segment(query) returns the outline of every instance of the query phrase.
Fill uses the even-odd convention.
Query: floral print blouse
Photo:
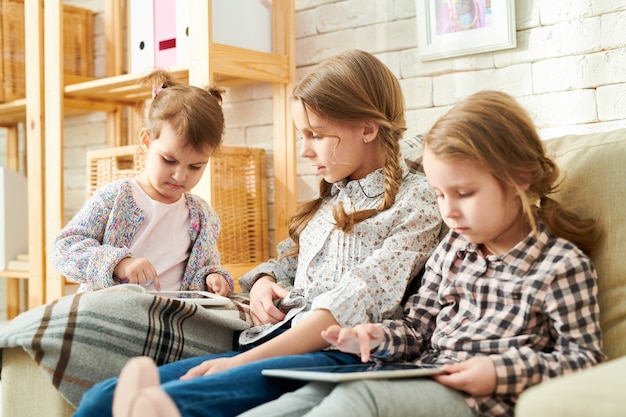
[[[352,232],[346,233],[336,228],[332,212],[333,207],[342,202],[346,212],[377,208],[384,196],[384,171],[380,169],[359,180],[344,181],[333,184],[330,198],[323,202],[317,213],[307,225],[300,236],[300,250],[298,255],[285,258],[281,256],[294,246],[292,239],[286,239],[278,245],[278,257],[260,265],[239,279],[243,291],[249,291],[256,280],[265,275],[273,276],[281,287],[292,288],[290,297],[296,295],[304,300],[299,313],[288,315],[287,320],[293,316],[292,325],[296,325],[315,309],[328,309],[341,326],[351,326],[365,322],[378,322],[398,314],[400,301],[410,280],[419,272],[437,245],[442,225],[435,195],[422,172],[411,171],[402,160],[403,180],[394,204],[388,209],[354,226]],[[277,326],[268,326],[266,334]],[[260,329],[250,329],[256,333]]]

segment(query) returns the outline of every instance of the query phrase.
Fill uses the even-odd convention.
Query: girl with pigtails
[[[149,290],[166,291],[206,290],[227,296],[233,288],[233,281],[227,270],[220,265],[217,243],[219,220],[215,211],[200,197],[189,192],[198,183],[212,155],[221,144],[224,128],[224,118],[221,106],[223,90],[211,87],[206,89],[177,83],[166,70],[155,70],[140,81],[145,86],[152,89],[153,98],[148,109],[144,128],[139,132],[140,152],[145,152],[145,168],[136,177],[118,180],[99,188],[71,221],[58,233],[54,245],[53,257],[56,268],[70,280],[80,283],[80,291],[91,291],[126,283],[142,285]]]

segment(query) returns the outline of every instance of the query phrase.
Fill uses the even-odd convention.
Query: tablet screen
[[[433,375],[444,372],[440,365],[405,363],[369,363],[367,364],[360,364],[314,367],[308,367],[285,369],[267,369],[262,371],[263,375],[277,377],[306,380],[312,380],[334,382],[361,379],[386,379],[420,377]]]
[[[225,297],[206,291],[149,291],[151,294],[174,299],[187,302],[199,304],[205,306],[219,306],[229,304],[229,299]]]

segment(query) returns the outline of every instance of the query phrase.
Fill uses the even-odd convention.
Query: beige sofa
[[[548,142],[548,150],[555,155],[567,179],[559,198],[563,201],[580,208],[581,213],[598,219],[603,229],[604,235],[601,245],[593,260],[598,272],[599,297],[604,346],[610,361],[593,368],[551,380],[531,388],[524,392],[517,405],[516,417],[609,417],[626,415],[626,128],[603,134],[593,134],[576,137],[570,136]]]
[[[528,390],[520,400],[517,412],[518,417],[565,416],[598,417],[622,415],[626,414],[626,397],[622,392],[626,384],[626,167],[626,129],[611,132],[558,138],[547,142],[550,153],[555,155],[566,177],[558,198],[579,208],[582,213],[598,219],[604,231],[603,241],[594,260],[599,276],[601,316],[606,351],[612,361],[595,368],[552,380]],[[42,417],[71,416],[72,408],[58,393],[32,358],[20,348],[10,348],[3,351],[2,386],[2,415],[8,417]]]

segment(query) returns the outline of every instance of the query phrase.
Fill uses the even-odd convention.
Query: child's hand
[[[329,343],[335,346],[341,351],[361,355],[362,362],[368,362],[370,359],[370,354],[371,350],[377,347],[382,343],[384,336],[383,330],[375,324],[368,323],[358,325],[352,328],[343,328],[337,325],[330,326],[326,330],[322,331],[321,336]]]
[[[114,270],[114,276],[120,279],[125,280],[129,283],[147,286],[154,284],[155,290],[160,291],[160,282],[156,270],[150,261],[144,258],[133,258],[131,257],[122,259],[117,265]]]
[[[270,323],[274,324],[283,320],[285,314],[274,305],[274,300],[286,298],[289,292],[274,282],[266,278],[262,277],[255,282],[250,291],[250,311],[254,326]]]
[[[240,360],[241,355],[236,355],[232,357],[223,357],[205,361],[198,365],[188,370],[184,375],[179,378],[182,380],[189,380],[201,376],[208,375],[223,371],[238,366],[243,365],[245,361]]]
[[[213,274],[209,274],[206,278],[206,284],[209,291],[222,296],[228,296],[230,293],[230,287],[228,283],[224,277],[219,274],[215,273]]]
[[[459,363],[444,365],[445,374],[433,376],[436,381],[451,388],[462,391],[474,396],[483,396],[493,394],[496,388],[496,375],[495,366],[489,357],[485,356],[478,356]]]

